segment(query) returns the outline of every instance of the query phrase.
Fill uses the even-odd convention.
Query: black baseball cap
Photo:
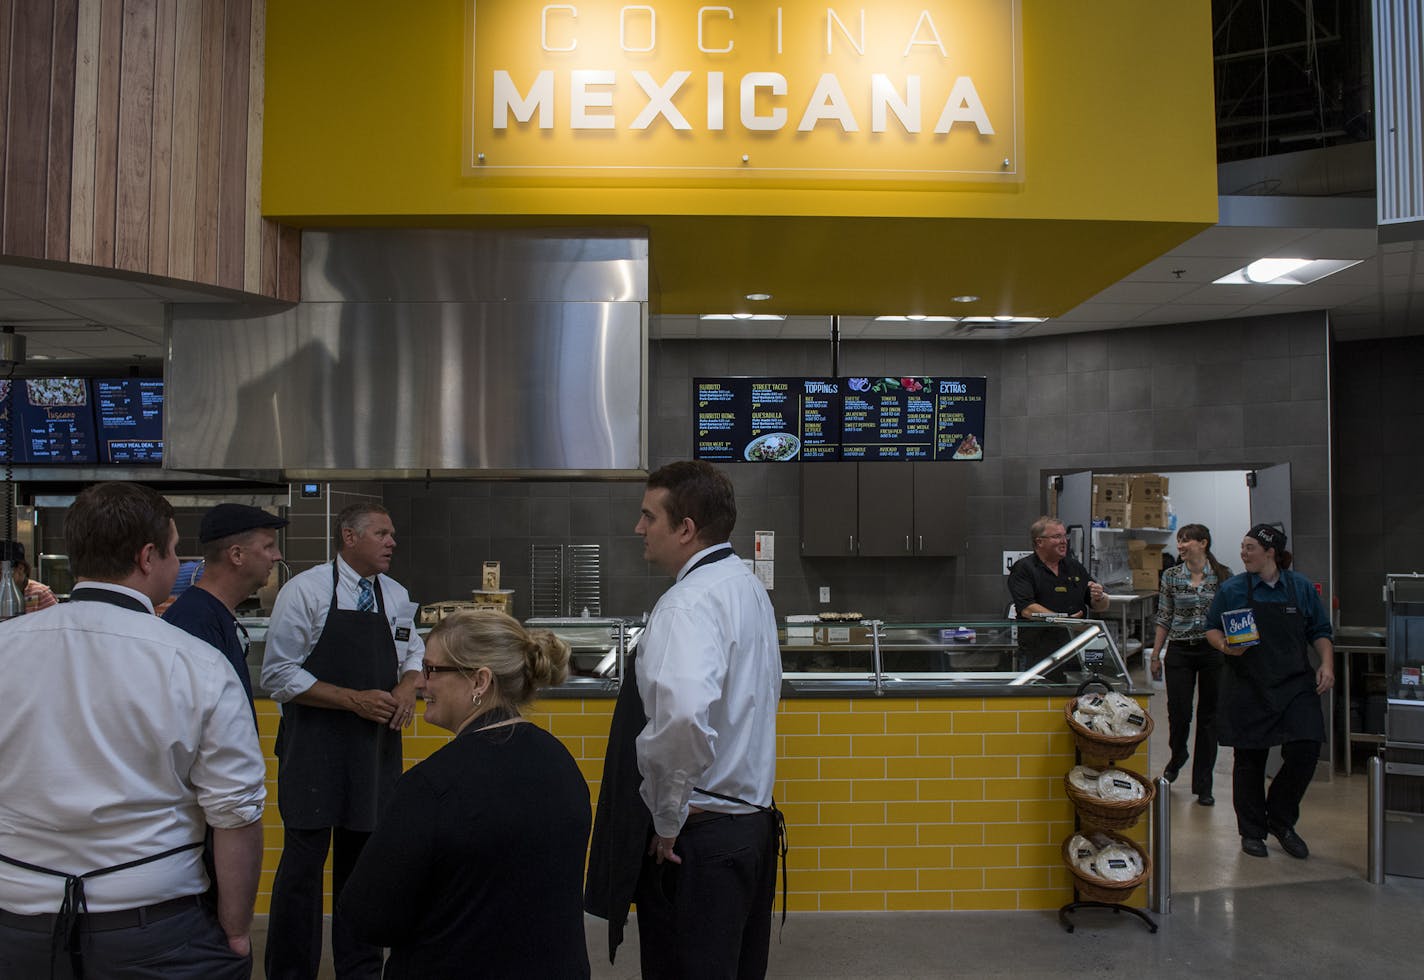
[[[271,514],[259,508],[235,503],[222,503],[205,513],[200,526],[199,541],[204,544],[257,529],[278,529],[288,525],[289,520]]]

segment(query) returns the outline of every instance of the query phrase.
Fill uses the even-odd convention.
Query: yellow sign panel
[[[632,4],[595,0],[553,4],[517,0],[469,0],[467,19],[464,172],[467,176],[671,178],[1006,181],[1024,179],[1020,0],[879,1],[858,6],[810,2],[697,4],[686,1]]]

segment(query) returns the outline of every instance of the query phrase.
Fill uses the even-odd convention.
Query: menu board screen
[[[93,381],[97,406],[100,462],[120,464],[139,463],[161,463],[163,456],[163,426],[164,382],[160,379],[143,379],[131,378]]]
[[[11,462],[10,431],[10,423],[13,409],[11,396],[12,382],[6,379],[0,379],[0,462]]]
[[[97,463],[94,421],[89,381],[81,378],[13,380],[10,395],[10,410],[13,414],[15,462],[38,464],[78,463]]]
[[[893,378],[852,377],[848,378],[694,378],[695,458],[720,462],[778,462],[795,460],[978,460],[983,458],[986,378],[897,377]]]

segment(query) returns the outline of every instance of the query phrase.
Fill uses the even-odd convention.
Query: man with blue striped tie
[[[296,575],[276,597],[267,640],[261,683],[284,708],[277,738],[279,807],[284,825],[283,853],[273,885],[265,961],[268,978],[315,978],[321,959],[322,869],[330,847],[333,855],[333,906],[401,771],[401,732],[413,719],[424,644],[415,631],[415,609],[406,590],[387,575],[396,542],[390,515],[379,503],[367,502],[346,507],[338,516],[335,529],[336,560]],[[379,977],[383,951],[359,942],[336,914],[332,923],[333,954],[337,977]]]

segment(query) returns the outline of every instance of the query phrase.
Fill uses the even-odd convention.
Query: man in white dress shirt
[[[652,818],[652,831],[636,892],[643,977],[761,977],[766,968],[775,884],[778,815],[771,808],[775,769],[775,720],[782,678],[775,616],[766,590],[733,552],[728,541],[737,516],[733,488],[726,475],[704,462],[677,462],[650,475],[635,532],[644,537],[645,557],[677,580],[654,607],[634,664],[646,722],[636,739],[637,768],[642,777],[640,795]]]
[[[293,577],[276,598],[266,641],[261,683],[284,708],[276,743],[278,759],[278,804],[284,824],[283,852],[273,885],[265,966],[270,980],[316,977],[322,948],[323,867],[330,849],[333,867],[332,908],[402,770],[401,730],[413,720],[424,645],[415,631],[415,606],[406,590],[387,575],[396,542],[390,515],[379,503],[367,502],[346,507],[336,518],[335,536],[338,558]],[[337,978],[381,976],[382,949],[358,941],[338,911],[332,922],[333,959]]]
[[[151,489],[124,483],[100,483],[81,492],[66,515],[64,534],[77,583],[67,604],[0,625],[0,667],[12,679],[0,725],[0,964],[2,977],[250,977],[250,928],[261,862],[265,764],[239,679],[218,650],[153,615],[154,604],[168,597],[178,570],[178,536],[169,502]],[[211,826],[216,873],[216,909],[203,900],[209,886],[200,848]]]

